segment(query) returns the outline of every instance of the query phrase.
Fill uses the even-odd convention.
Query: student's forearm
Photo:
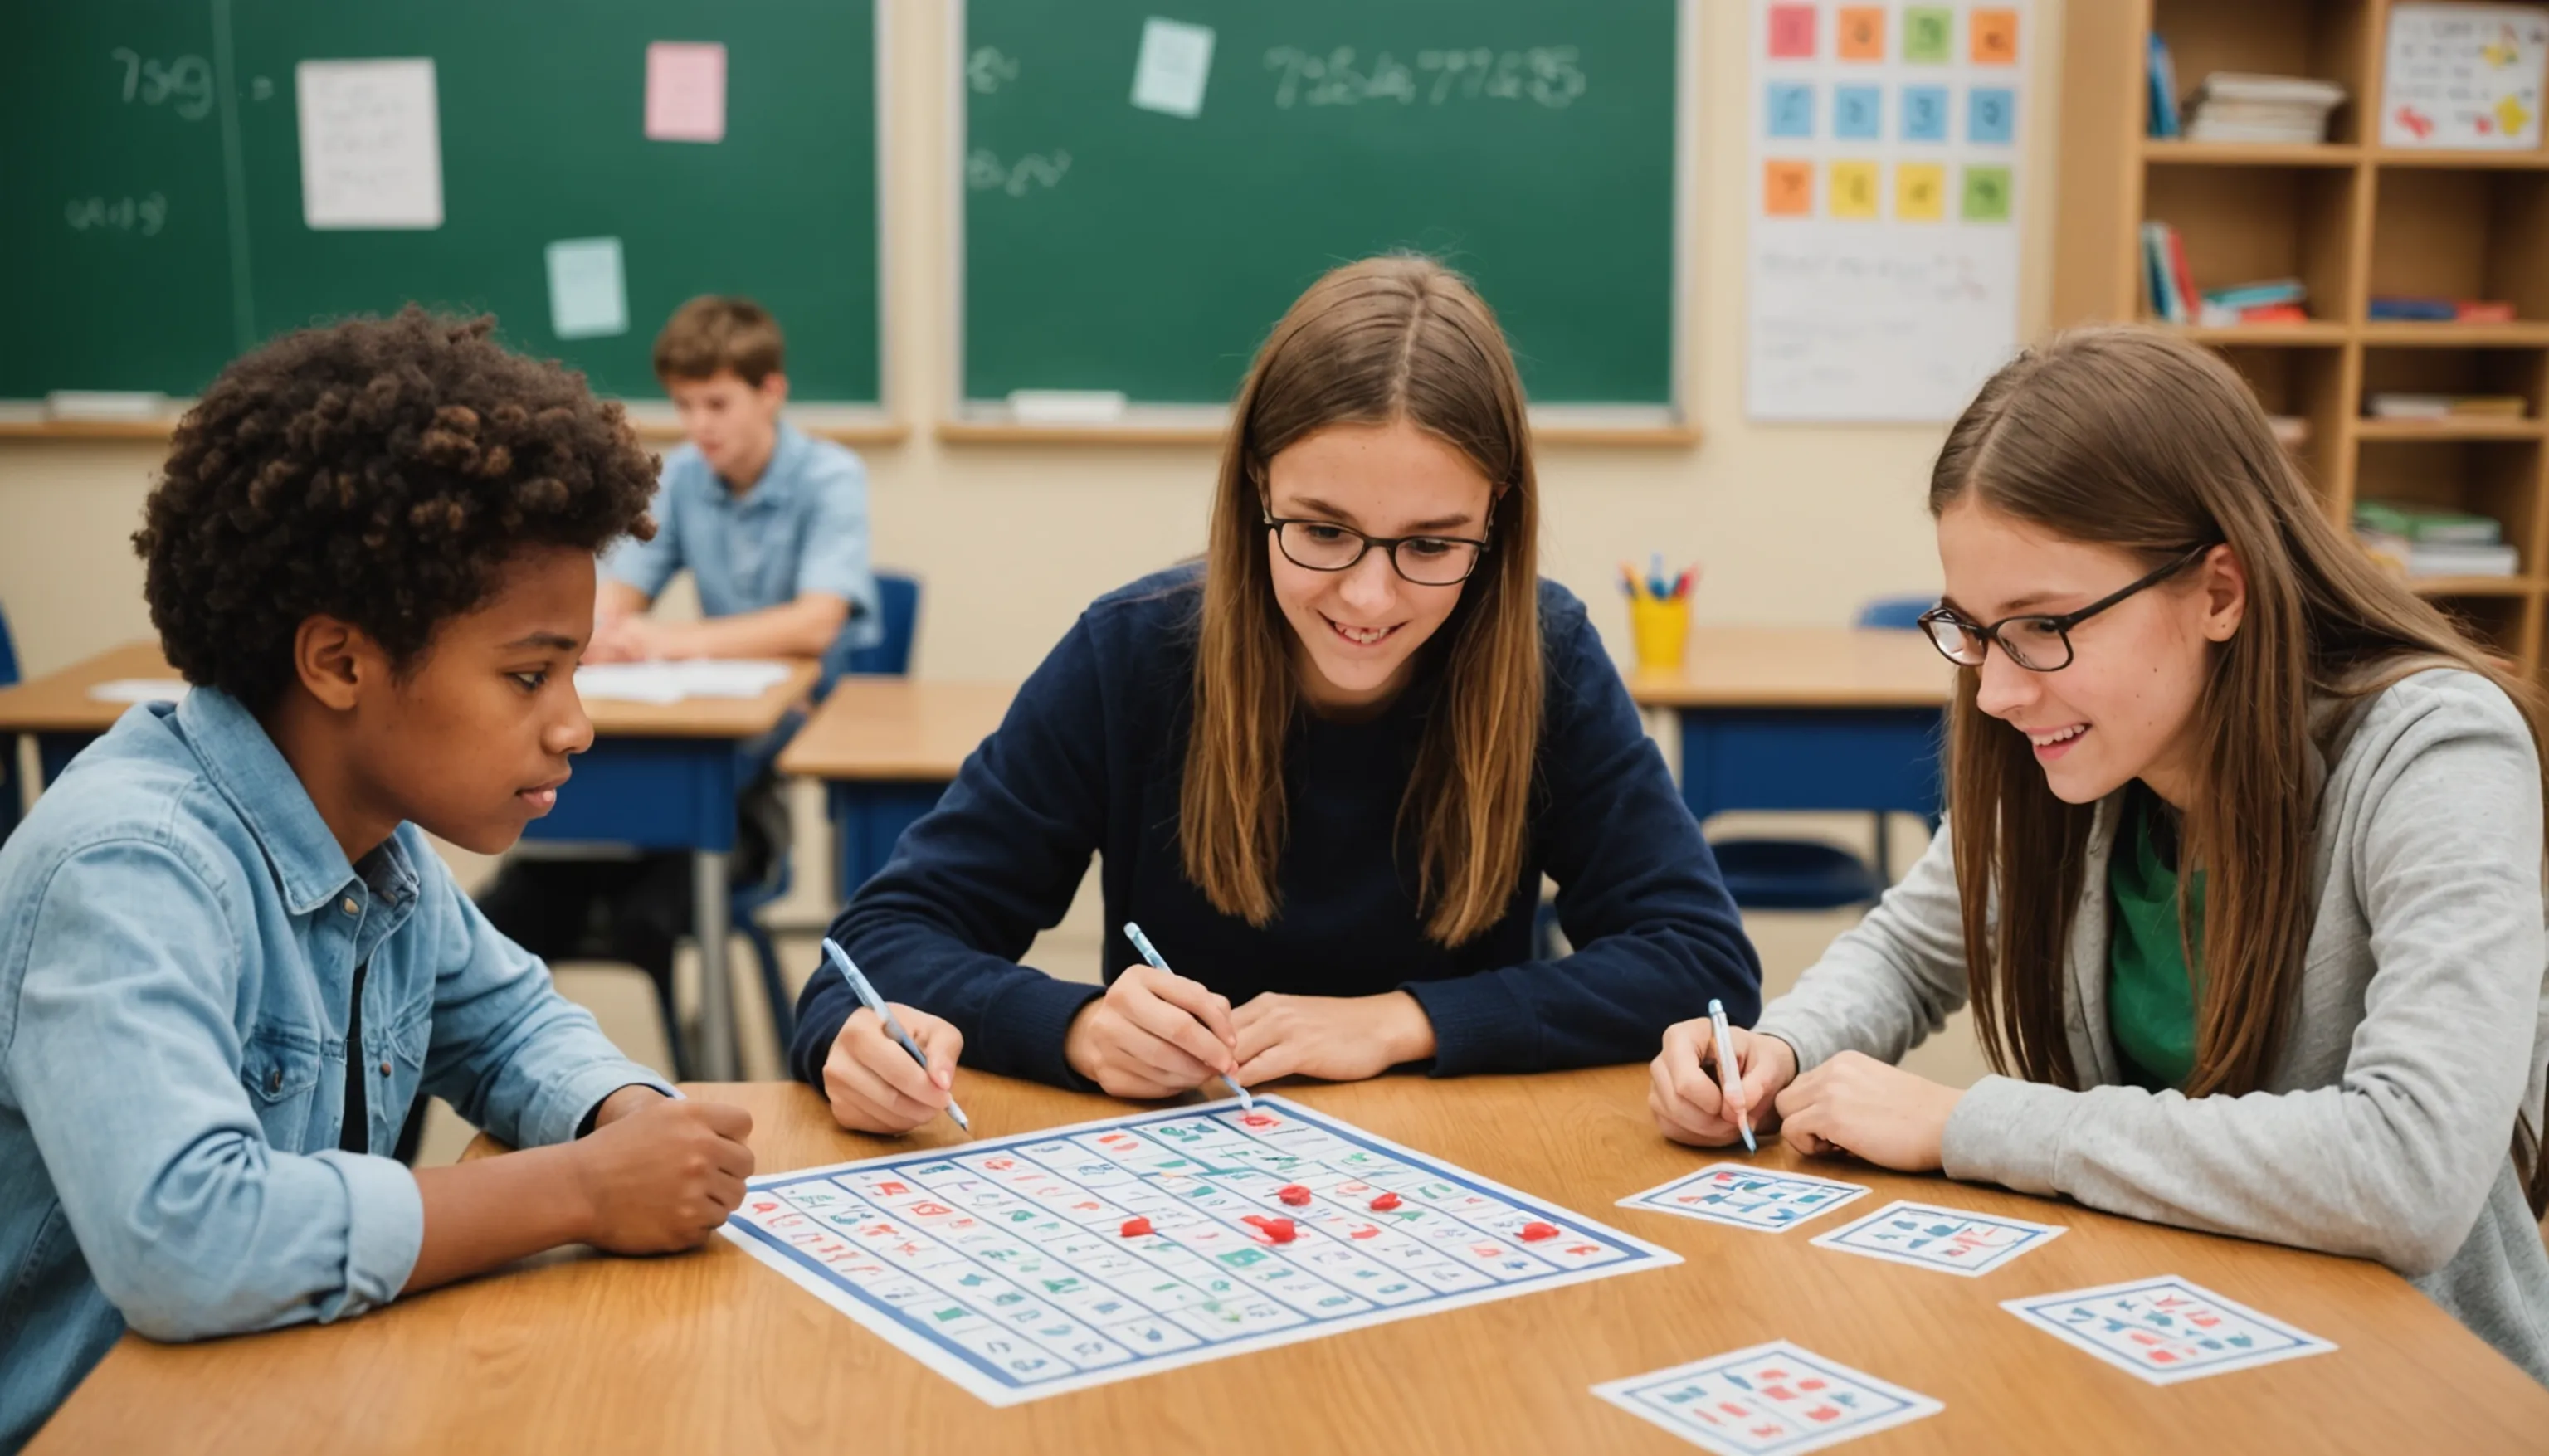
[[[403,1293],[414,1293],[476,1274],[553,1247],[586,1240],[595,1217],[577,1168],[578,1148],[573,1143],[524,1150],[414,1172],[424,1207],[424,1236],[418,1256]]]
[[[773,607],[696,622],[688,633],[694,656],[719,658],[770,656],[818,656],[828,649],[848,614],[848,604],[838,597],[810,596]]]

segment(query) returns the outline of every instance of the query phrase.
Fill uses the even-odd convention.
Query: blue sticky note
[[[547,244],[545,254],[553,335],[563,340],[623,335],[629,328],[620,238],[614,236],[556,240]]]
[[[2009,88],[1973,88],[1968,97],[1968,140],[1973,143],[2006,144],[2014,140],[2015,95]]]
[[[1834,88],[1834,134],[1837,138],[1874,140],[1881,136],[1882,89],[1874,85],[1847,85]]]
[[[1906,86],[1902,92],[1902,138],[1908,141],[1945,142],[1948,138],[1949,92],[1944,86]]]
[[[1767,136],[1781,138],[1810,138],[1814,134],[1814,87],[1809,83],[1773,82],[1767,86]]]

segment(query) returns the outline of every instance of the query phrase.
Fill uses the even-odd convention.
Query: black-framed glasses
[[[2071,664],[2073,651],[2067,632],[2083,622],[2196,563],[2219,542],[2196,547],[2116,592],[2074,611],[2057,615],[2026,614],[2008,617],[1987,625],[1969,621],[1942,604],[1921,615],[1916,622],[1940,654],[1961,667],[1981,667],[1991,644],[1996,643],[2016,666],[2033,672],[2055,672]]]
[[[1487,540],[1426,534],[1392,538],[1373,536],[1331,521],[1308,518],[1281,518],[1262,511],[1263,526],[1274,533],[1278,549],[1294,564],[1313,571],[1340,572],[1355,566],[1371,548],[1383,549],[1400,578],[1416,586],[1449,586],[1463,582],[1474,572],[1488,545]]]

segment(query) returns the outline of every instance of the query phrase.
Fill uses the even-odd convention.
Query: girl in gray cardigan
[[[1949,723],[1949,823],[1906,879],[1729,1046],[1741,1102],[1805,1149],[2054,1195],[2131,1217],[2382,1260],[2546,1384],[2549,1380],[2549,1265],[2538,1225],[2545,1188],[2536,1141],[2549,1045],[2540,710],[2534,693],[2332,527],[2239,377],[2214,354],[2145,329],[2108,328],[2070,334],[2004,367],[1950,431],[1930,490],[1947,592],[1922,627],[1962,670]],[[1738,1136],[1708,1020],[1672,1027],[1654,1063],[1650,1106],[1668,1137],[1714,1146]],[[1893,1064],[1968,1000],[1997,1072],[1960,1092]]]

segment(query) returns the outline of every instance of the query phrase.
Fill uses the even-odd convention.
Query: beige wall
[[[1612,586],[1616,562],[1653,550],[1706,565],[1696,608],[1703,621],[1838,622],[1868,595],[1935,588],[1937,574],[1919,495],[1941,426],[1752,426],[1740,413],[1747,121],[1745,2],[1693,0],[1700,17],[1701,132],[1694,153],[1691,282],[1684,334],[1694,410],[1706,439],[1693,449],[1553,448],[1544,454],[1545,572],[1587,596],[1616,653],[1627,654],[1625,623]],[[1028,672],[1088,597],[1199,548],[1213,452],[1205,448],[1067,449],[939,445],[924,427],[946,405],[953,370],[942,323],[949,280],[947,127],[950,36],[937,0],[886,0],[892,17],[889,186],[890,391],[898,409],[922,427],[906,445],[870,450],[877,559],[928,581],[917,671],[938,678],[1016,678]],[[159,452],[148,445],[0,443],[0,592],[29,672],[43,672],[148,631],[128,538]],[[2023,318],[2031,331],[2047,313],[2059,1],[2041,0],[2037,12],[2023,216],[2028,234]]]

